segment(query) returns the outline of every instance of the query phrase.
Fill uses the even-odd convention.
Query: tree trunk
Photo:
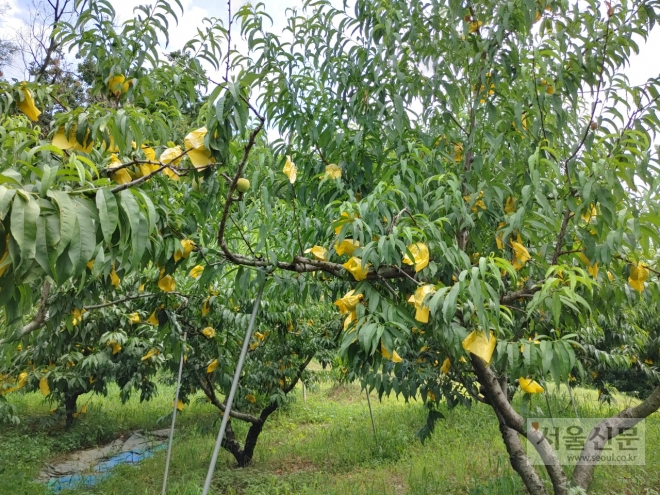
[[[231,427],[231,419],[227,424],[225,436],[221,445],[235,457],[238,467],[247,467],[251,461],[257,444],[258,438],[268,417],[277,409],[278,405],[276,402],[271,402],[262,412],[259,417],[259,421],[252,423],[245,438],[244,446],[242,447]]]
[[[247,433],[244,445],[242,462],[238,462],[241,467],[245,467],[251,462],[258,438],[268,417],[276,410],[278,406],[277,402],[271,402],[262,412],[260,415],[260,423],[253,423]]]
[[[231,426],[231,420],[229,420],[226,427],[225,433],[225,437],[223,438],[221,446],[226,450],[232,454],[240,467],[245,467],[243,460],[243,450],[240,443],[236,438],[235,434]]]
[[[491,406],[502,419],[505,425],[528,439],[533,445],[543,460],[544,464],[552,483],[555,495],[568,495],[568,480],[554,450],[541,433],[531,429],[527,431],[523,417],[518,414],[509,402],[507,393],[503,391],[495,373],[483,360],[474,354],[470,354],[474,370]],[[510,439],[508,433],[506,438]]]
[[[74,393],[70,395],[66,395],[64,401],[66,416],[66,428],[68,429],[72,426],[74,419],[74,415],[77,411],[77,399],[80,394],[78,393]]]
[[[511,466],[519,475],[531,495],[547,495],[547,491],[544,484],[529,461],[519,436],[517,432],[507,426],[502,416],[495,410],[499,423],[499,428],[510,459]]]
[[[263,409],[258,417],[232,410],[230,416],[233,418],[248,422],[251,424],[245,439],[244,446],[241,445],[231,427],[231,418],[229,421],[226,427],[225,436],[222,441],[221,446],[231,453],[234,457],[239,467],[246,467],[250,464],[260,434],[267,419],[278,407],[278,403],[273,400],[267,407]],[[198,375],[197,380],[202,390],[210,401],[223,412],[226,411],[226,405],[217,398],[210,378],[206,375],[202,380]],[[313,353],[299,366],[297,375],[294,378],[283,390],[285,395],[295,388],[303,372],[311,361]]]
[[[511,465],[521,478],[527,489],[531,495],[547,495],[547,491],[545,485],[531,464],[521,441],[518,433],[507,426],[503,416],[494,408],[498,420],[500,432],[510,458]],[[500,388],[505,395],[509,403],[511,402],[513,395],[510,391],[506,377],[501,377],[498,381]],[[490,403],[486,393],[486,403]]]
[[[600,454],[606,441],[598,444],[598,432],[607,431],[607,440],[611,439],[622,433],[656,411],[660,408],[660,386],[658,386],[647,399],[636,406],[625,409],[615,416],[603,420],[593,429],[583,447],[581,454],[581,459],[588,459]],[[591,482],[596,465],[592,463],[587,463],[584,461],[579,461],[576,466],[572,478],[573,484],[587,490]],[[634,424],[630,424],[626,427],[619,428],[617,424],[617,419],[635,419]]]

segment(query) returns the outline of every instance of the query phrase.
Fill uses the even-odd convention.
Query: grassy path
[[[324,384],[308,392],[306,403],[298,393],[296,402],[271,417],[260,437],[252,467],[237,470],[231,457],[223,452],[216,471],[214,493],[232,495],[266,495],[425,494],[514,495],[524,493],[515,474],[511,469],[492,414],[487,407],[477,403],[472,409],[443,410],[446,419],[438,423],[433,437],[422,446],[414,434],[425,421],[425,410],[419,402],[406,403],[393,397],[380,402],[372,396],[378,436],[373,435],[365,396],[357,386],[335,386]],[[44,494],[43,486],[32,482],[43,464],[71,451],[108,442],[135,429],[155,429],[169,426],[168,419],[158,421],[169,412],[172,394],[168,387],[162,386],[159,396],[147,404],[135,399],[124,405],[119,402],[117,389],[113,387],[107,397],[81,396],[78,407],[87,404],[87,411],[68,432],[52,421],[48,404],[37,394],[17,395],[11,399],[17,404],[23,423],[16,427],[0,426],[0,494],[24,495]],[[217,410],[200,397],[179,416],[168,493],[175,495],[197,495],[200,491],[219,424]],[[591,493],[606,495],[648,495],[660,493],[660,447],[660,421],[657,413],[647,420],[647,466],[599,466]],[[69,493],[132,495],[160,493],[165,453],[161,452],[136,467],[119,467],[110,478],[91,490],[80,490]],[[593,405],[589,391],[581,390],[578,394],[580,416],[604,416],[608,411]],[[573,416],[564,395],[552,397],[551,404],[555,416]],[[247,430],[235,421],[234,429],[239,437]],[[544,401],[538,399],[533,406],[545,407]]]

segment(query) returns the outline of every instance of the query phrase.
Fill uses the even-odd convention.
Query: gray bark
[[[642,402],[638,406],[628,408],[622,411],[615,416],[603,420],[593,429],[588,437],[593,439],[586,441],[581,453],[582,459],[588,459],[600,454],[604,445],[607,441],[598,443],[597,432],[608,431],[607,439],[615,438],[619,434],[624,432],[632,427],[640,421],[656,411],[660,408],[660,386],[658,386],[647,399]],[[584,461],[579,461],[575,468],[572,478],[573,484],[587,490],[591,482],[596,465],[592,463],[587,463]],[[626,423],[626,427],[619,428],[617,419],[635,419],[636,421]]]
[[[526,437],[532,443],[542,459],[552,483],[555,495],[568,495],[568,481],[554,450],[542,434],[532,429],[526,430],[523,417],[518,414],[508,401],[507,396],[502,390],[495,373],[483,360],[473,354],[469,354],[476,374],[489,400],[490,404],[502,418],[506,426]]]

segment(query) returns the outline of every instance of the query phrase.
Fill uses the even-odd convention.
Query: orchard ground
[[[476,404],[469,411],[460,407],[450,411],[441,406],[445,419],[437,423],[433,437],[422,445],[414,434],[425,422],[425,409],[420,401],[406,403],[393,397],[379,401],[371,395],[378,435],[373,434],[365,395],[357,384],[345,385],[323,382],[307,391],[307,400],[303,401],[300,387],[296,390],[295,401],[268,420],[251,467],[240,470],[228,453],[223,451],[216,470],[213,493],[238,495],[295,494],[430,494],[511,495],[524,493],[520,480],[510,467],[495,418],[487,406]],[[49,421],[51,405],[43,400],[41,394],[14,394],[10,400],[18,407],[23,423],[14,427],[3,426],[0,432],[0,493],[18,495],[45,494],[44,486],[33,482],[44,463],[55,460],[68,452],[105,443],[136,429],[157,429],[169,426],[168,414],[174,390],[163,382],[156,398],[143,404],[135,397],[122,406],[115,385],[106,398],[88,394],[79,398],[78,407],[86,405],[86,411],[69,431]],[[201,396],[179,414],[167,493],[181,495],[191,495],[200,493],[219,424],[217,410]],[[643,495],[658,494],[660,487],[660,450],[647,447],[645,466],[604,466],[597,468],[590,494]],[[70,493],[130,495],[160,493],[165,457],[164,451],[134,467],[119,467],[109,479],[92,489],[63,492]],[[596,391],[577,388],[574,393],[581,418],[612,415],[616,410],[595,404]],[[552,391],[549,398],[554,417],[573,417],[566,390]],[[660,445],[660,415],[656,413],[647,419],[646,434],[647,446]],[[547,412],[545,401],[540,396],[534,399],[533,407]],[[617,409],[633,401],[629,398],[617,395]],[[235,420],[234,430],[244,433],[244,426]]]

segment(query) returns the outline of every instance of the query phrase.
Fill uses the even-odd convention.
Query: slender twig
[[[532,55],[533,67],[532,67],[534,82],[533,80],[535,94],[539,111],[542,133],[545,140],[547,141],[547,137],[545,129],[544,120],[544,114],[543,110],[541,106],[536,79],[536,71],[535,66],[536,68],[535,57],[535,47],[532,50]]]
[[[416,280],[402,269],[398,267],[396,267],[398,270],[398,272],[409,279],[417,285],[419,286],[423,285],[422,283]]]
[[[399,297],[399,295],[391,286],[387,281],[387,280],[379,276],[378,280],[388,289],[393,296],[396,301],[398,301]]]
[[[317,143],[316,145],[315,143],[315,147],[319,155],[322,160],[326,165],[330,165],[330,162],[326,159]]]
[[[182,66],[182,62],[178,61],[176,63],[182,68],[186,70],[190,70],[194,72],[201,77],[205,77],[208,81],[217,86],[222,86],[228,82],[228,77],[223,77],[224,82],[219,82],[209,77],[205,74],[200,73],[191,67]],[[261,115],[257,109],[253,106],[245,96],[240,95],[240,97],[246,104],[250,110],[254,113],[257,118],[263,122],[265,122],[265,117]]]
[[[69,111],[70,110],[68,106],[61,101],[58,97],[52,94],[50,95],[65,111]]]
[[[224,237],[228,215],[229,217],[230,208],[234,200],[233,195],[239,178],[242,176],[243,170],[247,162],[250,152],[256,141],[257,136],[264,126],[265,119],[260,118],[260,123],[251,133],[247,144],[244,150],[243,157],[236,170],[233,180],[230,182],[226,198],[224,209],[222,214],[217,236],[218,243],[225,254],[232,262],[236,263],[237,257],[228,249]]]
[[[47,303],[50,292],[50,283],[46,281],[42,286],[41,291],[41,296],[38,309],[34,319],[29,324],[25,325],[18,335],[12,338],[4,339],[0,339],[0,346],[7,342],[12,342],[20,339],[40,328],[47,323],[48,319]]]
[[[46,49],[45,57],[36,74],[36,81],[39,81],[46,73],[49,64],[51,63],[52,55],[59,47],[59,45],[56,41],[55,36],[55,27],[60,21],[66,9],[69,0],[65,0],[60,11],[60,0],[57,0],[54,6],[49,0],[49,4],[53,9],[54,13],[49,46]]]
[[[254,251],[253,251],[249,242],[245,237],[241,229],[234,219],[233,218],[231,214],[230,213],[229,218],[238,231],[241,237],[242,238],[251,254],[256,257]]]
[[[83,310],[84,309],[88,311],[90,310],[101,309],[107,307],[117,305],[126,302],[142,298],[156,296],[157,294],[150,293],[148,294],[142,294],[133,296],[129,296],[118,300],[112,301],[107,302],[94,305],[84,306]]]
[[[391,234],[395,225],[403,214],[406,213],[411,219],[414,225],[419,228],[413,216],[410,212],[405,206],[402,210],[401,210],[394,216],[389,228],[389,233]]]
[[[476,400],[487,405],[488,401],[483,396],[479,395],[477,391],[475,391],[473,386],[469,385],[465,380],[460,370],[455,373],[455,375],[460,383],[461,383],[467,392]]]
[[[448,113],[451,119],[461,130],[467,137],[469,134],[465,129],[451,113],[450,112]]]
[[[140,184],[148,180],[153,176],[166,168],[168,168],[176,173],[169,164],[167,165],[163,165],[156,170],[150,173],[132,181],[127,183],[122,184],[111,189],[110,188],[110,192],[115,193],[128,189],[132,187]]]
[[[613,143],[612,147],[608,153],[607,158],[611,158],[612,154],[620,142],[625,132],[631,128],[634,121],[640,113],[644,112],[657,101],[660,99],[660,94],[658,96],[649,101],[648,104],[644,105],[643,107],[639,108],[631,113],[628,122],[624,128],[619,134],[616,141]]]
[[[504,307],[509,308],[509,309],[518,311],[526,315],[527,313],[527,311],[523,309],[513,306],[505,304],[502,303],[501,306]]]
[[[569,220],[574,216],[567,207],[564,214],[560,231],[558,235],[554,252],[552,259],[551,265],[556,265],[559,257],[562,250],[562,245],[565,236]]]
[[[189,149],[184,151],[177,157],[167,164],[163,164],[162,161],[156,163],[161,165],[158,169],[151,172],[150,173],[132,181],[115,187],[110,190],[113,194],[140,184],[148,180],[155,175],[167,168],[177,175],[181,175],[182,174],[171,165],[193,149]],[[114,168],[109,168],[107,172],[112,173],[133,163],[155,163],[147,160],[133,160],[133,161]]]
[[[297,239],[300,251],[301,257],[304,253],[303,246],[301,241],[299,220],[297,213],[296,204],[296,200],[295,191],[291,183],[292,199],[292,204],[294,217],[294,221],[296,228]]]
[[[124,168],[134,165],[146,164],[153,165],[158,165],[160,166],[165,165],[162,161],[158,161],[135,159],[128,162],[112,167],[107,168],[107,172],[115,172]],[[178,161],[190,152],[193,148],[184,150],[181,154],[174,158],[168,163],[171,164]],[[216,163],[208,165],[216,165]]]
[[[632,261],[627,259],[620,255],[615,255],[614,258],[618,259],[630,264],[634,264],[636,263]],[[657,274],[655,275],[660,275],[660,271],[657,270],[652,268],[647,264],[643,265],[651,272]]]
[[[572,249],[574,250],[569,250],[561,251],[559,254],[559,256],[563,256],[564,255],[578,253],[583,251],[583,249]]]
[[[228,0],[227,5],[228,3],[228,23],[227,35],[228,37],[227,42],[227,46],[226,67],[225,80],[228,80],[230,63],[231,41],[232,16],[231,13],[231,0]]]
[[[569,163],[579,152],[582,148],[585,142],[591,127],[597,107],[603,79],[604,67],[609,37],[610,18],[607,19],[606,26],[606,31],[600,67],[599,79],[597,85],[596,96],[592,104],[592,108],[590,118],[585,127],[581,140],[569,157],[565,161],[565,168],[567,179],[570,183],[569,170]]]

